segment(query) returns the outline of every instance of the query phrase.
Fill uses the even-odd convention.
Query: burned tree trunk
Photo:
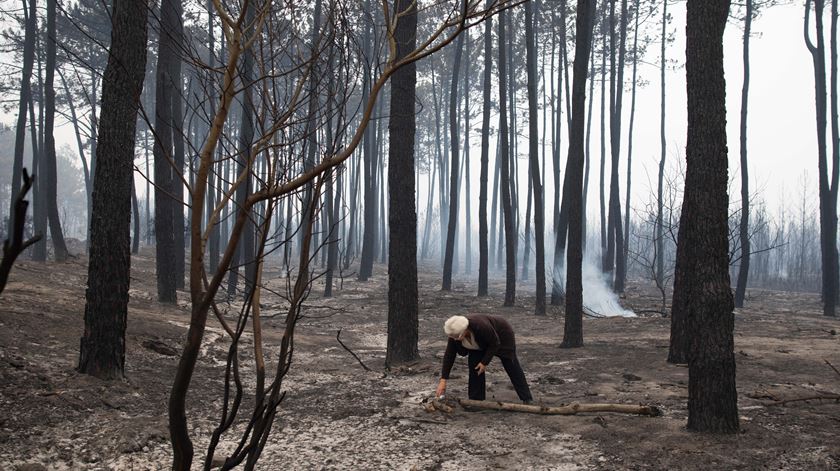
[[[148,4],[143,0],[115,0],[112,18],[112,37],[108,62],[104,74],[102,92],[102,124],[99,128],[97,152],[97,177],[94,181],[90,252],[84,321],[85,329],[80,344],[79,371],[102,378],[113,379],[123,377],[125,358],[125,335],[130,278],[129,228],[135,142],[136,117],[145,72]]]
[[[582,214],[583,210],[582,199],[584,156],[585,95],[587,71],[592,40],[592,27],[595,14],[595,0],[580,0],[577,9],[576,29],[577,33],[573,73],[572,114],[572,131],[569,141],[569,163],[567,171],[569,175],[569,194],[571,198],[569,209],[569,231],[566,285],[566,306],[563,347],[579,347],[583,345],[582,323],[583,303],[582,270]]]
[[[64,238],[57,203],[57,171],[54,129],[55,117],[55,95],[54,81],[56,66],[56,0],[47,0],[47,7],[46,75],[45,80],[45,112],[44,133],[46,141],[43,156],[45,165],[40,169],[44,184],[50,233],[54,249],[54,256],[56,261],[65,261],[69,255]]]
[[[740,159],[741,181],[741,215],[739,228],[740,252],[739,268],[734,299],[734,304],[738,309],[743,307],[749,273],[750,259],[749,214],[750,209],[749,200],[749,180],[747,150],[747,118],[750,78],[749,51],[753,9],[753,0],[746,0],[746,12],[743,41],[743,81],[741,99],[740,130]]]
[[[463,53],[464,37],[463,35],[458,38],[454,57],[450,96],[449,112],[451,159],[449,198],[449,209],[444,259],[442,290],[447,291],[451,290],[453,263],[455,248],[455,238],[458,215],[458,192],[459,181],[458,160],[460,156],[459,145],[460,138],[458,130],[457,117],[458,87],[458,81],[461,58]]]
[[[402,190],[389,192],[389,230],[391,239],[389,244],[388,333],[386,357],[386,365],[394,365],[414,360],[418,357],[418,301],[416,248],[416,210],[414,206],[414,137],[416,130],[415,102],[416,86],[416,64],[412,62],[396,71],[391,79],[391,115],[389,123],[389,156],[388,177],[390,187]],[[417,27],[417,4],[411,0],[396,0],[395,11],[399,14],[394,34],[397,48],[397,58],[401,58],[415,48]]]
[[[505,17],[509,13],[504,11],[499,16],[499,25],[498,29],[499,41],[499,49],[500,125],[501,179],[502,203],[504,215],[504,226],[506,258],[506,277],[505,306],[513,306],[515,301],[515,289],[516,277],[515,268],[516,246],[515,240],[516,236],[514,227],[511,191],[511,181],[507,108],[506,98],[507,90],[506,63],[507,65],[506,50]]]
[[[530,166],[534,203],[534,217],[536,252],[536,294],[535,315],[545,315],[546,310],[545,297],[546,292],[545,283],[544,228],[544,200],[538,158],[537,99],[537,77],[536,44],[533,20],[533,6],[531,2],[525,5],[525,13],[527,48],[526,54],[529,107],[529,148]]]
[[[726,110],[723,58],[723,35],[730,4],[730,0],[688,0],[687,12],[686,76],[687,80],[688,120],[686,155],[686,181],[680,222],[674,290],[672,318],[682,320],[686,331],[692,333],[687,340],[689,372],[688,428],[695,431],[719,433],[734,433],[738,431],[737,395],[735,379],[733,299],[729,279]]]
[[[489,265],[487,212],[489,160],[489,143],[491,100],[492,66],[492,18],[488,18],[485,22],[484,28],[484,62],[483,85],[483,105],[480,166],[479,220],[479,269],[478,296],[488,296],[488,269]],[[489,6],[491,0],[487,0]]]
[[[157,277],[158,301],[172,303],[176,302],[177,273],[174,218],[176,212],[174,195],[171,193],[175,182],[173,137],[175,126],[172,105],[174,99],[172,95],[180,89],[178,79],[172,76],[173,62],[179,60],[177,56],[175,35],[181,21],[181,8],[179,0],[164,0],[161,5],[161,29],[156,77],[154,160],[155,200],[156,269]]]

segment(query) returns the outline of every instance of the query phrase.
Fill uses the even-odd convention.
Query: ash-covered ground
[[[476,298],[474,277],[458,274],[453,292],[440,292],[440,274],[430,269],[420,274],[420,361],[390,370],[384,368],[387,316],[387,278],[383,266],[377,266],[373,279],[363,284],[348,276],[334,298],[322,299],[320,281],[315,285],[297,329],[293,365],[283,384],[286,394],[258,468],[263,469],[781,469],[838,469],[840,465],[840,403],[829,401],[794,402],[781,406],[767,404],[779,400],[840,392],[840,377],[824,361],[840,366],[840,321],[822,317],[818,295],[750,290],[746,309],[736,311],[735,339],[741,432],[728,437],[687,432],[687,367],[666,363],[670,320],[657,315],[584,320],[584,348],[561,350],[563,311],[559,306],[544,317],[533,316],[533,284],[520,284],[515,308],[502,308],[503,282],[499,277],[491,281],[491,298]],[[83,257],[64,264],[18,262],[0,299],[0,464],[0,469],[168,469],[172,463],[167,424],[167,401],[177,360],[165,347],[180,351],[189,320],[188,293],[181,293],[179,306],[159,305],[155,300],[154,262],[148,250],[133,258],[126,380],[107,382],[75,372],[83,321],[86,262]],[[426,412],[421,403],[432,395],[437,382],[445,340],[441,325],[449,315],[486,312],[507,317],[516,330],[519,355],[537,402],[550,406],[574,402],[653,404],[665,414],[655,418],[605,413],[558,417],[488,411]],[[196,449],[195,468],[201,466],[211,433],[219,421],[228,338],[212,315],[188,399],[188,416]],[[281,301],[263,294],[263,323],[268,371],[273,371],[285,314]],[[622,304],[640,313],[660,309],[656,293],[646,282],[632,279]],[[488,366],[488,398],[516,402],[516,395],[497,359]],[[242,342],[242,367],[245,390],[242,412],[248,413],[254,393],[250,336]],[[459,358],[448,386],[448,397],[466,397],[466,362]],[[217,458],[236,448],[247,416],[222,437]],[[271,288],[285,290],[286,280],[270,269],[265,276]],[[335,339],[340,328],[342,341],[373,371],[367,372]]]

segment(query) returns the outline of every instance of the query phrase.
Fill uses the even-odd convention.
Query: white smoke
[[[595,316],[612,317],[618,316],[627,317],[637,317],[634,312],[621,306],[618,296],[609,288],[608,274],[604,274],[598,266],[599,262],[596,256],[589,253],[584,253],[582,269],[583,298],[584,310]],[[565,290],[565,265],[560,275],[562,286]]]

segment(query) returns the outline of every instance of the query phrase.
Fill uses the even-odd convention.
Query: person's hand
[[[446,388],[446,379],[441,378],[438,385],[435,394],[435,398],[439,398],[444,395]]]
[[[477,370],[477,375],[481,375],[485,373],[486,367],[483,363],[479,362],[475,368],[476,372]]]

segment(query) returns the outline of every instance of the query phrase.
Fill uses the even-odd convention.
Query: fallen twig
[[[336,339],[341,346],[352,355],[365,370],[370,372],[372,370],[366,366],[358,356],[340,340],[340,336],[341,330],[340,328],[337,332]]]
[[[425,419],[417,417],[395,416],[391,416],[392,419],[402,420],[406,420],[423,423],[427,423],[441,425],[445,425],[449,423],[444,420]]]
[[[834,372],[838,374],[839,377],[840,375],[840,371],[829,362],[828,360],[824,359],[823,359],[826,364],[834,370]]]
[[[616,404],[589,404],[575,403],[552,407],[534,405],[498,402],[496,401],[482,401],[466,399],[459,399],[459,403],[464,407],[515,412],[531,413],[545,415],[574,415],[579,413],[594,412],[610,412],[645,415],[653,417],[663,415],[657,407],[648,405]]]
[[[817,395],[815,396],[811,396],[799,398],[795,398],[784,400],[777,401],[769,403],[764,403],[765,407],[785,405],[789,403],[798,402],[808,401],[813,400],[830,400],[840,402],[840,395]]]

